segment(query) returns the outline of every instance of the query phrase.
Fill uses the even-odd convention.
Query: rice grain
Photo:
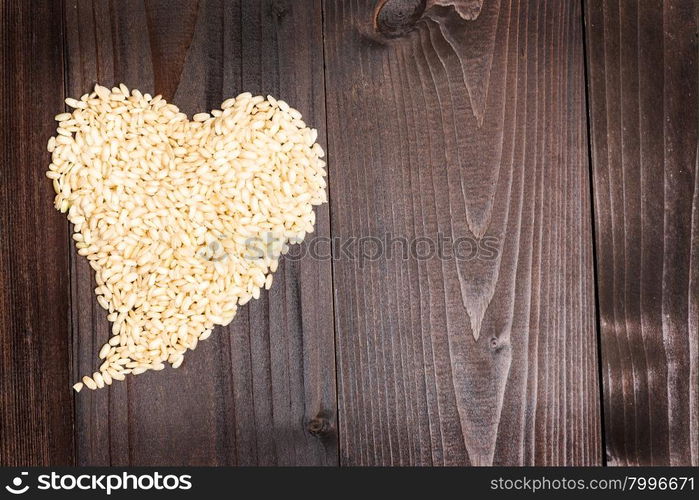
[[[46,144],[52,158],[47,174],[56,194],[53,205],[73,223],[75,247],[95,271],[97,301],[112,323],[112,337],[99,349],[100,369],[73,386],[78,393],[83,385],[92,390],[149,370],[162,370],[166,362],[178,369],[186,352],[210,336],[214,326],[229,324],[240,306],[259,297],[261,288],[270,289],[280,256],[314,229],[315,217],[313,207],[326,202],[324,151],[317,141],[318,131],[306,127],[299,112],[281,100],[244,93],[223,102],[220,109],[194,115],[191,121],[172,104],[121,84],[110,89],[96,84],[94,91],[78,99],[68,98],[64,102],[74,110],[56,115],[58,133]]]

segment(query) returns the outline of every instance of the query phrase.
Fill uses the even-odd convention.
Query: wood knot
[[[390,38],[397,38],[405,35],[414,29],[416,23],[422,16],[426,8],[427,0],[379,0],[376,7],[374,17],[374,24],[375,30],[385,37]]]
[[[287,2],[276,0],[270,6],[270,10],[271,16],[277,23],[281,23],[288,14],[291,7]]]
[[[331,434],[332,430],[332,426],[329,420],[325,416],[319,415],[314,418],[310,419],[307,425],[307,431],[315,437],[322,439],[327,437]]]
[[[510,343],[509,336],[500,337],[493,335],[488,341],[488,347],[491,353],[495,355],[504,353],[509,351],[510,347]]]

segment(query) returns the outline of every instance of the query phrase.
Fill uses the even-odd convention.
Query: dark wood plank
[[[604,383],[604,412],[608,463],[614,465],[699,465],[699,170],[697,166],[697,83],[697,4],[690,0],[658,0],[639,2],[586,1],[591,129]]]
[[[594,306],[592,247],[581,12],[579,1],[432,1],[412,30],[399,24],[410,21],[425,2],[388,0],[379,4],[396,12],[378,20],[372,17],[374,1],[339,2],[329,0],[324,3],[332,230],[337,238],[423,238],[422,255],[441,238],[462,239],[461,257],[399,258],[400,247],[373,260],[344,255],[333,265],[338,348],[339,418],[343,464],[600,464],[601,443]],[[476,257],[468,260],[468,241],[480,244]],[[387,36],[375,32],[384,25]]]
[[[74,459],[72,434],[73,412],[69,379],[70,327],[69,303],[70,297],[68,249],[66,243],[68,228],[64,217],[53,208],[53,187],[44,174],[51,159],[46,149],[47,140],[55,130],[53,116],[63,108],[63,64],[62,1],[46,2],[39,4],[0,0],[0,66],[2,74],[0,97],[2,122],[0,201],[2,208],[0,218],[0,369],[0,466],[71,465]]]
[[[95,393],[81,393],[77,401],[76,439],[79,464],[188,464],[192,465],[257,464],[275,465],[332,464],[337,463],[334,349],[330,261],[285,259],[277,272],[272,290],[243,308],[229,328],[217,328],[211,338],[187,355],[181,369],[142,375]],[[153,93],[161,93],[188,114],[218,107],[222,100],[244,91],[281,96],[303,113],[307,122],[322,129],[325,121],[320,2],[314,1],[147,1],[114,2],[69,0],[66,8],[70,95],[84,93],[97,81],[110,86],[118,82]],[[73,376],[94,370],[97,350],[108,337],[108,324],[93,296],[93,272],[83,259],[73,255],[75,338]],[[329,236],[328,206],[319,208],[316,234]]]

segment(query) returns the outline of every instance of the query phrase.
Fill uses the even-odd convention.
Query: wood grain
[[[340,240],[367,238],[421,240],[421,256],[398,257],[399,248],[373,259],[341,254],[333,267],[338,358],[341,462],[348,465],[600,464],[601,442],[597,365],[581,9],[577,1],[513,1],[457,2],[466,7],[430,5],[415,26],[406,26],[404,37],[389,39],[374,31],[376,15],[371,1],[338,2],[327,0],[324,4],[332,231]],[[431,241],[435,248],[440,237],[479,244],[476,258],[427,257]],[[414,1],[406,1],[407,14],[392,17],[410,22]]]
[[[307,259],[282,261],[271,291],[242,309],[230,327],[215,330],[213,337],[187,356],[181,369],[142,375],[102,391],[80,395],[77,401],[76,439],[78,463],[96,465],[227,465],[320,465],[337,463],[334,348],[330,261],[319,262]],[[69,95],[81,95],[97,81],[110,86],[118,82],[153,93],[162,93],[189,114],[218,107],[223,100],[244,91],[282,96],[302,112],[308,123],[322,127],[325,117],[320,2],[264,1],[138,1],[116,2],[69,0],[66,11]],[[108,324],[93,295],[93,274],[85,260],[73,253],[74,378],[95,369],[97,348],[108,338]],[[328,206],[318,209],[317,235],[329,236]]]
[[[0,465],[598,465],[605,458],[609,465],[699,465],[699,295],[698,6],[690,0],[611,1],[579,0],[72,0],[32,3],[0,0],[2,138],[0,204]],[[95,300],[93,271],[74,250],[65,218],[53,209],[45,146],[65,96],[86,93],[97,81],[110,86],[119,83],[163,95],[189,114],[217,107],[223,99],[243,91],[279,95],[299,109],[329,147],[330,205],[318,209],[317,237],[334,236],[333,259],[305,256],[313,240],[282,261],[272,290],[242,309],[234,321],[188,355],[182,368],[139,376],[101,391],[71,395],[69,384],[96,368],[98,347],[109,337],[109,324]],[[594,272],[597,276],[601,346],[597,345]]]
[[[697,83],[697,22],[696,1],[660,0],[639,2],[586,1],[590,106],[604,384],[604,409],[608,464],[615,465],[699,465],[699,170],[697,166]]]
[[[50,181],[43,175],[50,160],[46,144],[54,129],[53,115],[62,108],[63,90],[63,35],[61,27],[62,2],[52,2],[37,10],[28,2],[0,1],[0,66],[2,73],[0,88],[1,137],[0,228],[0,466],[55,465],[72,465],[73,459],[72,421],[72,397],[69,384],[69,353],[70,337],[68,249],[65,245],[68,230],[67,221],[51,206],[54,194]]]

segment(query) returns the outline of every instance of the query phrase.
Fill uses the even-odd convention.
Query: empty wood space
[[[693,0],[612,1],[592,0],[62,0],[31,3],[0,0],[3,139],[0,241],[0,465],[699,465],[699,216],[697,2]],[[187,355],[181,369],[147,373],[99,391],[71,392],[72,382],[94,369],[99,348],[112,330],[94,296],[94,272],[74,248],[66,218],[54,210],[45,143],[55,130],[53,116],[64,110],[63,98],[87,93],[97,81],[110,87],[119,83],[164,97],[192,116],[244,91],[281,97],[301,111],[328,153],[329,203],[318,208],[315,234],[280,265],[271,290],[239,310],[235,320]]]
[[[693,1],[668,1],[660,2],[616,2],[588,1],[585,14],[588,28],[588,48],[591,142],[596,219],[599,304],[607,455],[610,465],[654,464],[699,465],[699,168],[697,164],[698,88],[697,4]]]

